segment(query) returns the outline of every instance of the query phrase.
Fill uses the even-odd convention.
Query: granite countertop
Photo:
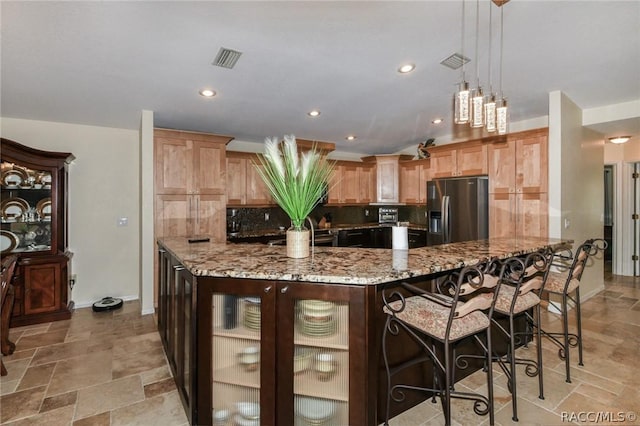
[[[274,229],[268,229],[264,230],[254,230],[242,231],[232,236],[228,236],[227,239],[232,242],[235,239],[256,238],[267,237],[284,237],[286,234],[286,230]],[[361,229],[367,229],[385,227],[390,227],[394,224],[380,224],[376,221],[371,223],[355,224],[334,224],[330,227],[326,228],[316,228],[315,232],[334,233],[342,230]],[[412,230],[428,230],[426,225],[408,223],[407,227]]]
[[[499,238],[448,244],[405,250],[326,247],[315,247],[310,257],[302,259],[286,258],[286,248],[282,246],[224,243],[188,243],[187,238],[161,238],[160,243],[182,263],[193,275],[219,277],[328,283],[366,285],[373,285],[460,268],[489,257],[505,258],[529,253],[546,246],[558,247],[573,243],[569,240],[539,238]]]

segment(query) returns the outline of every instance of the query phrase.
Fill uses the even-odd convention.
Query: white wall
[[[140,259],[139,244],[140,240],[139,211],[140,188],[139,183],[139,132],[130,130],[18,119],[10,118],[0,118],[2,136],[28,146],[40,149],[73,153],[76,158],[69,168],[69,248],[74,254],[72,261],[72,273],[77,274],[77,282],[71,296],[78,307],[88,306],[105,296],[135,298],[139,296]],[[117,227],[117,221],[120,216],[128,217],[128,227]]]
[[[604,159],[604,142],[602,134],[583,127],[582,110],[562,92],[551,92],[550,96],[549,119],[549,185],[550,215],[550,237],[574,239],[574,249],[586,239],[603,237],[603,224],[602,219],[604,199],[603,171]],[[581,294],[583,301],[604,288],[603,281],[603,261],[601,255],[592,261],[581,282]]]

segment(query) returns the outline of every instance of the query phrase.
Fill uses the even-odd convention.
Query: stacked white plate
[[[310,397],[296,396],[295,401],[295,411],[297,416],[302,420],[303,424],[311,426],[322,425],[329,424],[336,413],[337,407],[336,401]]]
[[[335,333],[337,329],[337,318],[336,305],[331,302],[316,300],[301,300],[298,304],[298,320],[299,330],[302,334],[313,337],[323,337],[331,335]]]
[[[250,402],[237,402],[236,405],[237,414],[234,417],[234,422],[239,426],[260,426],[260,407],[258,403]]]
[[[246,328],[259,331],[261,327],[261,319],[260,298],[245,298],[244,306],[243,323]]]

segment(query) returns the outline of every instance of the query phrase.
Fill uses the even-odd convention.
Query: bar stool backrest
[[[562,271],[568,271],[566,281],[564,285],[564,292],[567,292],[572,280],[580,281],[585,268],[590,257],[596,255],[598,252],[606,249],[607,243],[602,239],[588,239],[577,248],[575,256],[571,256],[570,250],[568,255],[560,253],[555,255],[553,265],[557,267]],[[567,264],[570,262],[569,268],[567,270]]]

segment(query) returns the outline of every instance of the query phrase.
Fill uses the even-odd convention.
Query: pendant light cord
[[[461,28],[461,44],[462,66],[461,70],[462,74],[462,80],[464,83],[465,79],[465,60],[464,51],[465,29],[465,0],[462,0],[462,5]]]
[[[489,91],[489,95],[493,94],[492,77],[492,8],[490,3],[489,5],[489,37],[488,60],[488,73]]]
[[[500,97],[503,98],[502,84],[503,64],[503,9],[501,6],[500,11],[501,15],[500,16],[500,74],[499,83]]]
[[[479,70],[478,52],[479,48],[479,0],[476,0],[476,19],[475,50],[476,73],[476,80],[477,78],[476,84],[478,88],[480,87]]]

